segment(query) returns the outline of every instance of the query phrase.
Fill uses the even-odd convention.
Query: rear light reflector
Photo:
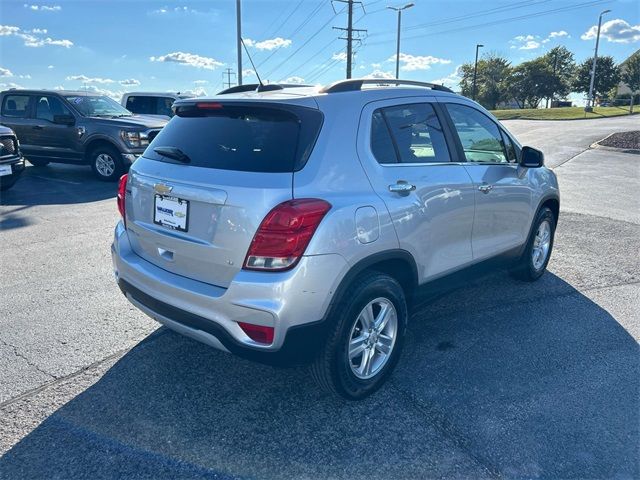
[[[320,199],[297,199],[284,202],[278,205],[267,214],[260,225],[253,239],[246,257],[244,265],[244,269],[267,271],[279,271],[293,268],[303,254],[318,226],[331,207],[329,203]]]
[[[124,220],[126,215],[125,206],[126,186],[127,184],[128,174],[123,174],[120,178],[118,186],[117,200],[117,204],[118,210],[121,215]]]
[[[250,338],[256,342],[264,344],[269,345],[273,343],[274,333],[274,328],[272,327],[258,325],[241,322],[238,322],[238,324],[245,333]]]

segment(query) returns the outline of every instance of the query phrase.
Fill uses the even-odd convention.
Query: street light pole
[[[236,0],[236,16],[237,36],[236,40],[237,54],[237,62],[238,66],[237,75],[238,85],[243,85],[242,74],[242,47],[241,40],[242,36],[241,29],[241,0]]]
[[[479,48],[481,48],[485,46],[481,44],[477,44],[476,47],[475,55],[474,72],[473,77],[472,96],[472,100],[476,101],[476,90],[477,74],[477,70],[478,58]]]
[[[602,18],[604,14],[611,12],[611,10],[605,10],[600,13],[599,18],[597,32],[595,49],[592,66],[590,83],[587,106],[585,108],[585,112],[591,112],[593,109],[593,94],[595,79],[596,68],[598,52],[600,34],[601,28]]]
[[[413,7],[415,3],[410,3],[400,7],[394,7],[390,6],[386,7],[397,12],[397,37],[396,60],[396,73],[395,78],[399,80],[399,73],[400,51],[400,45],[401,23],[401,15],[403,10]]]

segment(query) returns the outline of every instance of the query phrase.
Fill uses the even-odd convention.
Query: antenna
[[[240,37],[241,42],[248,57],[253,68],[259,83],[258,92],[262,86],[263,87],[265,86],[264,85],[260,78],[254,63],[245,44],[243,39],[241,38]]]

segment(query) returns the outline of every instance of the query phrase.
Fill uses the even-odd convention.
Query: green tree
[[[543,98],[549,98],[556,92],[563,88],[560,80],[558,76],[554,75],[552,68],[543,56],[536,59],[522,63],[511,69],[505,81],[505,87],[510,97],[514,99],[520,108],[537,108]]]
[[[603,96],[616,87],[620,80],[620,69],[615,63],[613,57],[609,56],[598,57],[597,63],[593,93],[594,97]],[[582,63],[577,67],[576,74],[573,84],[573,89],[578,92],[583,92],[588,94],[590,83],[593,58],[589,58]]]
[[[542,57],[544,61],[549,67],[553,77],[554,87],[552,88],[548,99],[552,100],[566,97],[571,91],[572,81],[575,74],[576,67],[573,53],[563,46],[557,46],[552,49]]]
[[[630,113],[633,113],[633,110],[635,93],[640,90],[640,51],[636,51],[624,64],[623,71],[621,76],[624,83],[628,86],[631,91],[630,109]]]
[[[476,100],[485,107],[491,110],[496,109],[497,105],[502,101],[508,99],[508,94],[504,84],[509,72],[510,62],[505,58],[493,53],[486,55],[478,61],[476,86]],[[461,65],[461,93],[465,96],[472,97],[473,93],[473,85],[474,63],[469,63]]]

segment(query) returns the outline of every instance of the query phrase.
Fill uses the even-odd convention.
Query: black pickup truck
[[[99,95],[88,92],[13,89],[0,93],[0,123],[13,129],[21,145],[22,152],[27,160],[35,166],[43,166],[51,162],[90,165],[98,178],[107,181],[116,181],[145,149],[168,120],[152,116],[135,115],[107,96]]]

